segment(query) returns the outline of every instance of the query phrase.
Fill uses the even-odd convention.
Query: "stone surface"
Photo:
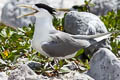
[[[24,8],[20,8],[15,5],[18,4],[30,4],[41,3],[39,2],[44,3],[56,8],[70,8],[74,5],[77,4],[75,5],[82,4],[83,2],[83,0],[11,0],[10,2],[6,3],[2,10],[2,14],[1,18],[2,22],[10,26],[16,27],[20,27],[27,26],[30,24],[35,22],[35,17],[31,16],[32,17],[26,17],[18,19],[16,17],[22,14],[30,12],[31,10],[26,9]]]
[[[36,20],[35,19],[34,17],[26,17],[18,19],[17,16],[22,15],[20,14],[24,14],[25,11],[26,13],[31,11],[27,9],[19,8],[15,5],[18,4],[17,1],[12,1],[7,3],[6,3],[2,10],[1,20],[4,24],[14,27],[18,27],[27,26]],[[27,1],[26,0],[24,2],[26,1],[27,4]]]
[[[33,61],[29,61],[26,63],[32,70],[36,70],[40,69],[43,65],[41,63]]]
[[[5,72],[0,72],[0,80],[8,80],[8,74],[7,76]]]
[[[1,59],[0,60],[0,64],[8,64],[6,62]]]
[[[66,14],[65,19],[64,26],[65,32],[73,34],[77,35],[75,34],[88,35],[92,35],[100,33],[106,33],[107,31],[106,27],[103,22],[99,19],[99,17],[91,13],[86,12],[82,12],[73,11],[69,12]],[[111,48],[106,40],[104,40],[100,42],[93,45],[86,49],[86,53],[88,53],[92,54],[101,47]]]
[[[90,11],[95,14],[98,15],[103,15],[107,14],[108,11],[113,11],[111,10],[118,11],[116,10],[120,9],[120,0],[92,0],[92,3],[96,4],[95,5],[95,6],[90,8]]]
[[[57,77],[50,77],[46,76],[39,74],[41,75],[36,74],[33,70],[40,70],[41,66],[43,67],[44,66],[39,63],[34,61],[28,61],[28,59],[26,58],[21,58],[20,60],[20,57],[17,61],[20,63],[14,64],[19,67],[14,70],[9,70],[5,72],[3,73],[5,74],[1,74],[0,72],[0,80],[2,79],[3,80],[95,80],[86,74],[82,73],[80,73],[78,72],[74,70],[74,71],[69,70],[69,73],[63,74],[59,74],[59,76]],[[67,66],[66,68],[68,68],[68,66],[70,66],[74,64],[70,64],[70,65],[65,65]],[[6,73],[9,73],[9,76],[7,76]],[[65,67],[62,69],[65,70],[65,68]],[[5,77],[6,76],[6,79]]]
[[[71,72],[65,75],[64,76],[63,80],[94,80],[94,79],[85,74],[81,74],[83,73],[79,74],[81,73],[75,71],[71,71]]]
[[[1,17],[2,9],[7,1],[10,1],[8,0],[0,0],[0,20],[1,22]]]
[[[90,70],[88,71],[88,75],[89,75],[95,79],[96,80],[120,80],[120,60],[118,60],[118,58],[109,50],[105,48],[102,48],[100,49],[95,53],[90,62]]]
[[[65,31],[72,34],[79,34],[92,35],[98,33],[103,33],[107,32],[107,30],[104,24],[99,18],[99,17],[91,13],[86,12],[82,12],[72,11],[70,12],[68,12],[65,17],[65,21],[64,26]]]
[[[85,74],[77,72],[78,71],[71,71],[71,72],[64,75],[61,74],[60,76],[56,77],[49,77],[41,75],[37,75],[34,71],[33,73],[33,70],[28,67],[28,66],[24,64],[24,65],[19,66],[18,68],[10,72],[10,74],[8,78],[8,80],[94,80],[94,79]],[[6,78],[5,80],[7,80]]]
[[[32,71],[34,70],[32,70],[26,65],[21,65],[20,67],[16,69],[11,72],[8,78],[8,80],[39,80],[39,79],[35,72]]]

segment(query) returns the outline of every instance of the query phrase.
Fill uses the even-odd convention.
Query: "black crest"
[[[45,4],[39,3],[34,5],[38,7],[38,8],[42,8],[46,9],[49,13],[54,14],[55,11],[56,13],[55,9]]]

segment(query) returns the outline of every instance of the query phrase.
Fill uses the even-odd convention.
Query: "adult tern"
[[[33,12],[19,16],[19,18],[21,17],[28,16],[32,15],[36,17],[35,28],[35,29],[32,41],[32,47],[42,54],[49,57],[52,57],[61,59],[70,58],[74,57],[78,50],[83,49],[95,44],[96,43],[102,41],[102,40],[107,38],[113,33],[120,32],[118,31],[105,33],[93,35],[74,35],[60,31],[56,30],[52,23],[53,15],[55,15],[56,11],[62,11],[62,9],[56,9],[49,6],[45,4],[39,3],[38,4],[30,5],[19,5],[19,7],[23,7],[32,9],[33,11]]]

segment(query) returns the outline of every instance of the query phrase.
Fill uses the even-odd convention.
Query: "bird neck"
[[[36,17],[35,29],[33,37],[33,39],[37,39],[41,38],[41,41],[43,41],[47,39],[49,35],[49,33],[51,30],[55,30],[55,29],[52,23],[52,16],[49,15],[49,16]]]
[[[54,30],[55,29],[52,23],[52,16],[44,16],[42,17],[37,17],[36,20],[35,27],[35,31],[40,31],[38,32],[43,31],[46,32],[45,33],[51,30]],[[45,30],[46,31],[44,31],[44,30]]]

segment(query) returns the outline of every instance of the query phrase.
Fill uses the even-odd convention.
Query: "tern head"
[[[49,6],[45,4],[40,3],[32,5],[28,5],[22,4],[16,6],[32,9],[33,11],[33,12],[22,15],[17,18],[20,18],[26,16],[33,16],[40,17],[46,15],[46,16],[49,15],[54,15],[56,13],[56,9]]]
[[[33,5],[29,5],[21,4],[16,6],[21,7],[32,9],[33,11],[33,12],[19,16],[18,18],[20,18],[26,16],[33,16],[40,17],[42,14],[42,16],[47,15],[53,15],[57,12],[55,11],[66,11],[63,9],[56,9],[49,6],[45,4],[41,3],[38,3]]]

